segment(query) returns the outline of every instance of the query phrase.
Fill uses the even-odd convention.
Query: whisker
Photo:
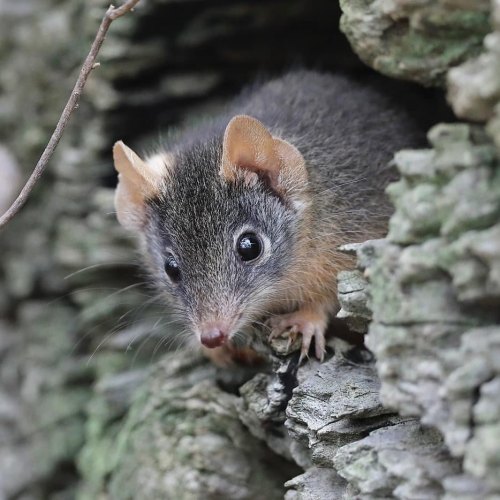
[[[75,276],[83,272],[85,272],[89,270],[96,269],[102,267],[107,267],[121,266],[130,267],[132,263],[128,262],[106,262],[108,263],[103,263],[95,264],[88,266],[73,272],[62,278],[65,280],[70,279],[70,278]]]

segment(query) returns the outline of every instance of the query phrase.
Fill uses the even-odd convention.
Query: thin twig
[[[102,20],[90,50],[81,68],[80,73],[67,103],[61,115],[54,131],[47,145],[28,180],[18,196],[7,211],[0,218],[0,230],[16,215],[26,202],[36,183],[42,175],[60,140],[63,132],[73,112],[77,106],[84,87],[89,76],[92,70],[98,66],[96,59],[111,24],[114,20],[122,16],[133,9],[140,0],[127,0],[124,4],[118,7],[111,5],[106,12]]]

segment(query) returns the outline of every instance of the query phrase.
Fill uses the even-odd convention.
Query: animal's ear
[[[288,142],[273,136],[261,122],[254,118],[244,115],[239,115],[231,119],[224,133],[222,162],[220,173],[227,181],[234,181],[240,174],[249,183],[254,182],[257,176],[265,179],[273,190],[282,195],[292,195],[298,190],[302,191],[307,184],[307,173],[304,159],[298,149]]]
[[[121,141],[114,144],[113,151],[114,165],[119,174],[118,179],[118,184],[115,193],[115,206],[118,220],[126,229],[133,230],[140,230],[143,226],[145,222],[145,211],[146,207],[145,203],[147,199],[157,194],[163,181],[164,176],[159,168],[153,163],[143,161],[133,150],[128,147]]]

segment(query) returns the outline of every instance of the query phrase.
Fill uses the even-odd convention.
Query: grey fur
[[[228,184],[219,175],[224,129],[235,114],[247,114],[260,120],[272,133],[297,147],[306,160],[313,211],[312,231],[318,242],[335,234],[337,243],[361,241],[382,234],[391,210],[383,190],[394,174],[388,165],[394,152],[405,147],[413,147],[422,142],[422,134],[412,117],[380,90],[345,77],[300,70],[246,91],[218,117],[180,132],[164,149],[175,156],[174,170],[160,196],[148,202],[149,219],[146,237],[150,269],[159,287],[169,291],[193,328],[208,318],[235,316],[244,313],[239,326],[266,313],[266,299],[279,293],[280,279],[292,264],[297,245],[303,244],[300,233],[301,214],[285,203],[262,182],[250,188],[240,184]],[[234,239],[244,227],[251,227],[271,240],[271,254],[268,261],[244,265],[234,251]],[[182,278],[178,285],[171,284],[163,269],[166,250],[170,248],[179,262]]]

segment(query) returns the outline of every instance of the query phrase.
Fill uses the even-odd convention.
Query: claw
[[[308,354],[309,348],[309,346],[305,347],[306,344],[304,342],[302,345],[298,364],[300,365],[304,359],[305,358],[309,358]]]
[[[269,342],[278,337],[283,333],[277,328],[274,320],[277,318],[271,318],[266,322],[266,326],[271,330],[268,336],[268,340]]]
[[[325,339],[324,333],[318,330],[317,330],[314,335],[315,341],[315,354],[316,358],[322,362],[323,362],[326,350]]]
[[[280,334],[278,330],[271,330],[270,334],[268,336],[268,340],[269,342],[273,340],[275,338],[279,336]]]

